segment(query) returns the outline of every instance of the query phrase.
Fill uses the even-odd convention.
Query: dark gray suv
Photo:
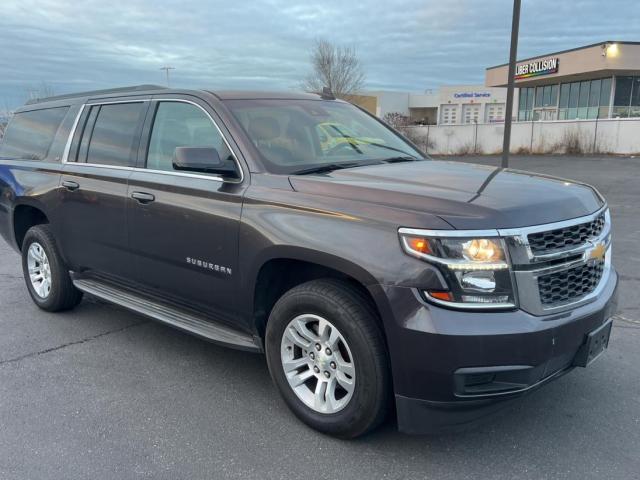
[[[504,403],[598,357],[607,347],[616,297],[617,276],[611,265],[611,224],[607,205],[594,187],[520,171],[430,160],[404,137],[364,111],[331,96],[281,93],[187,91],[144,86],[50,98],[26,105],[15,113],[0,149],[0,234],[22,254],[26,285],[36,305],[47,311],[73,308],[86,292],[211,341],[265,354],[273,380],[289,407],[302,421],[323,432],[350,439],[373,429],[394,406],[400,430],[416,433],[469,424]]]

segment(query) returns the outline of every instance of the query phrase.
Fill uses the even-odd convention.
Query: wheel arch
[[[347,281],[360,291],[370,301],[376,312],[380,317],[380,309],[369,287],[378,283],[372,274],[360,266],[345,259],[323,252],[302,248],[274,248],[261,257],[261,261],[257,263],[250,277],[253,281],[248,287],[251,296],[250,303],[252,307],[254,326],[259,336],[263,338],[268,317],[277,300],[287,291],[296,286],[309,281],[322,278],[334,278]]]
[[[21,250],[25,235],[30,228],[37,225],[50,223],[49,217],[46,213],[44,208],[36,202],[20,202],[14,206],[12,216],[12,224],[15,247],[19,250]]]

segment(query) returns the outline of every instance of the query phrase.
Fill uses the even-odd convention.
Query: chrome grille
[[[541,304],[546,307],[565,304],[576,301],[585,296],[593,292],[598,285],[602,277],[605,265],[605,261],[594,261],[558,272],[545,275],[538,277],[538,284]]]
[[[573,247],[578,247],[585,244],[588,240],[599,236],[603,229],[605,224],[605,218],[604,213],[589,222],[583,223],[562,228],[541,232],[532,233],[528,235],[528,242],[531,250],[534,255],[541,255],[551,253]]]
[[[534,315],[546,315],[552,312],[561,312],[583,305],[596,299],[600,291],[607,285],[611,270],[611,223],[609,211],[604,206],[600,211],[587,216],[545,225],[499,230],[500,236],[504,238],[508,248],[517,290],[519,308]]]

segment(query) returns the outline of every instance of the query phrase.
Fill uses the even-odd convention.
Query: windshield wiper
[[[418,160],[420,158],[413,155],[400,149],[395,148],[387,145],[371,142],[366,142],[366,145],[371,146],[373,146],[393,151],[398,152],[402,154],[406,157],[410,157],[414,159],[414,160]]]
[[[383,161],[387,163],[392,163],[411,162],[417,161],[421,160],[417,158],[412,156],[399,156],[397,157],[392,157],[384,159]]]
[[[292,172],[292,175],[303,175],[317,173],[325,173],[337,170],[349,168],[380,164],[377,162],[345,162],[343,163],[331,163],[314,167],[307,168]]]

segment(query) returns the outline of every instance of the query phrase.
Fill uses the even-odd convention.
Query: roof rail
[[[126,87],[121,87],[109,89],[97,90],[52,96],[49,97],[32,99],[26,102],[26,105],[30,105],[45,102],[70,98],[117,93],[123,93],[166,89],[167,87],[149,84],[150,85],[138,85]]]

